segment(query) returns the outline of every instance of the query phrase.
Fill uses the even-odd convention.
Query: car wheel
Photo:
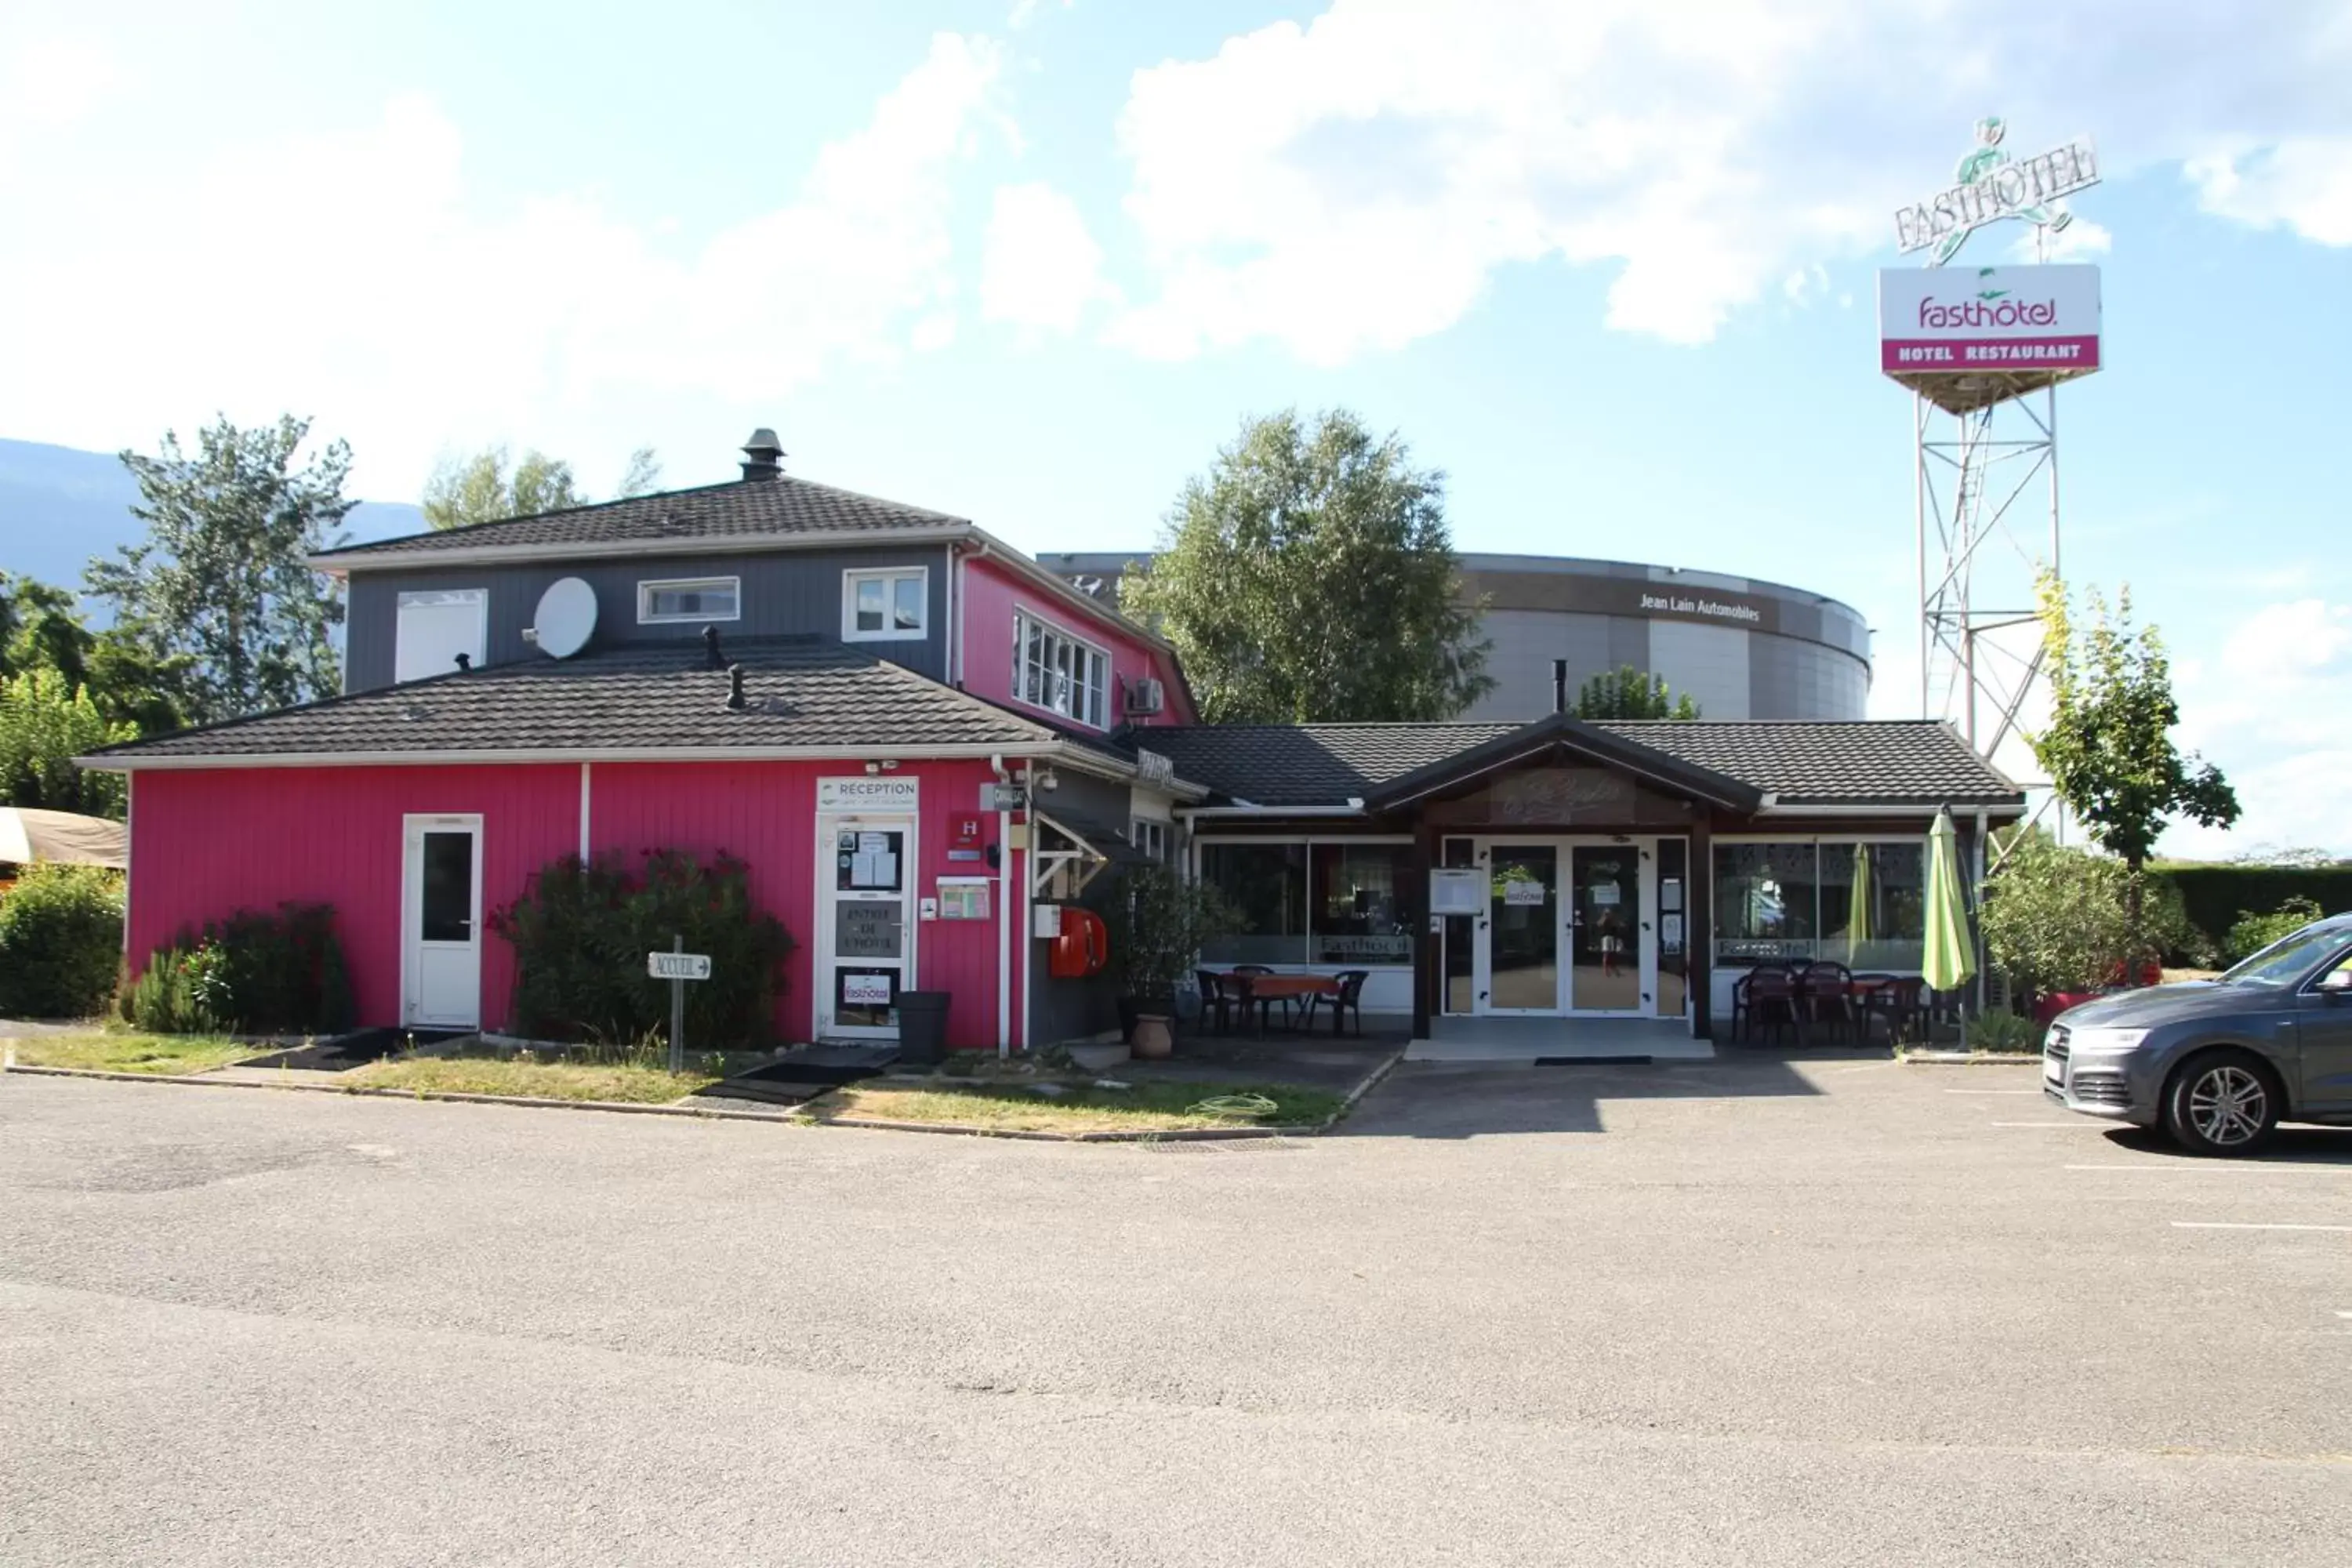
[[[2202,1054],[2186,1064],[2171,1079],[2165,1097],[2164,1118],[2167,1131],[2185,1149],[2200,1155],[2244,1155],[2256,1150],[2272,1136],[2283,1108],[2273,1078],[2259,1059],[2241,1050]]]

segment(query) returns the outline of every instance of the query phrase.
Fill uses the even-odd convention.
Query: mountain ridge
[[[116,455],[43,443],[0,438],[0,569],[79,592],[85,565],[93,557],[109,557],[144,536],[144,525],[130,510],[140,500],[137,483]],[[351,543],[364,542],[425,531],[421,508],[403,502],[361,501],[344,520]]]

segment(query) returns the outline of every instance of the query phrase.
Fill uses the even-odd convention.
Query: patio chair
[[[1229,995],[1223,977],[1215,971],[1196,968],[1195,975],[1202,1004],[1202,1016],[1204,1023],[1213,1019],[1214,1033],[1221,1036],[1230,1031],[1232,999]]]
[[[1853,975],[1845,965],[1831,961],[1816,961],[1804,967],[1798,983],[1807,1021],[1817,1026],[1826,1025],[1834,1038],[1853,1038],[1855,1017],[1853,1004]]]
[[[1735,984],[1735,1037],[1745,1039],[1748,1031],[1769,1030],[1775,1037],[1783,1026],[1794,1029],[1801,1045],[1806,1036],[1797,978],[1789,970],[1777,966],[1759,966]]]
[[[1890,1043],[1893,1037],[1891,1012],[1895,975],[1865,972],[1853,976],[1855,1020],[1860,1043],[1869,1045],[1874,1037],[1876,1020],[1884,1016],[1889,1017]]]
[[[1915,1028],[1924,1037],[1927,1013],[1925,983],[1919,976],[1898,976],[1889,980],[1874,999],[1874,1007],[1887,1016],[1890,1045],[1905,1041]]]
[[[1362,1034],[1360,994],[1370,972],[1364,970],[1342,970],[1334,974],[1340,989],[1330,998],[1334,1037],[1341,1034],[1345,1020],[1351,1010],[1355,1016],[1355,1035],[1360,1038]]]

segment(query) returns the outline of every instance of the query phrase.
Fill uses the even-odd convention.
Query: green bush
[[[218,950],[200,943],[193,949],[165,949],[154,952],[142,973],[123,988],[120,1007],[124,1020],[143,1032],[166,1035],[215,1034],[226,1026],[226,1021],[215,1009],[227,999],[221,982],[222,960]]]
[[[2308,898],[2294,894],[2274,911],[2265,914],[2242,910],[2229,929],[2225,945],[2228,963],[2236,963],[2322,917],[2321,906]]]
[[[490,916],[489,928],[513,948],[518,963],[513,1027],[530,1037],[571,1041],[637,1041],[668,1035],[671,984],[646,974],[646,953],[670,949],[674,936],[683,936],[687,951],[711,956],[711,979],[687,984],[687,1038],[698,1047],[756,1046],[771,1041],[785,960],[795,945],[782,921],[752,902],[746,863],[721,853],[707,866],[687,852],[665,849],[644,852],[640,869],[615,851],[584,863],[577,855],[564,856],[534,874],[520,900]]]
[[[119,873],[100,868],[44,864],[30,865],[0,900],[0,1016],[41,1018],[86,1017],[102,1011],[121,964],[124,913],[123,880]]]
[[[154,952],[138,977],[125,985],[121,996],[121,1015],[137,1027],[161,1033],[340,1034],[352,1026],[353,1009],[349,976],[330,904],[287,902],[273,913],[243,909],[196,931],[184,931],[172,946]]]
[[[2178,890],[2152,877],[2146,881],[2141,915],[2136,926],[2129,909],[2130,871],[2119,858],[2060,846],[2037,834],[2018,845],[1989,886],[1982,916],[1985,940],[1991,960],[2027,993],[2037,994],[2086,991],[2126,983],[2140,969],[2172,952],[2202,956],[2210,945],[2184,913]]]
[[[2035,1049],[2039,1039],[2039,1029],[2033,1020],[2008,1011],[1993,1011],[1968,1019],[1967,1044],[1974,1051],[2023,1054]]]

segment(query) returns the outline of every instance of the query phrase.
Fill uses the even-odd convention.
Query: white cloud
[[[2038,253],[2036,230],[2027,226],[2016,235],[2008,250],[2010,259],[2021,263],[2042,261],[2053,263],[2080,261],[2112,252],[2113,233],[2103,226],[2076,215],[2064,227],[2041,236]]]
[[[1041,0],[1014,0],[1007,15],[1007,28],[1017,30],[1028,26],[1038,19],[1044,9]],[[1060,9],[1066,10],[1072,7],[1075,0],[1060,0]]]
[[[1100,275],[1102,256],[1074,201],[1048,184],[1034,183],[1002,187],[995,194],[983,243],[980,295],[982,319],[1033,330],[1067,334],[1076,330],[1087,307],[1109,295]]]
[[[823,146],[797,189],[779,189],[775,205],[693,242],[625,221],[593,196],[553,195],[484,214],[468,199],[461,132],[429,98],[400,97],[364,128],[222,153],[144,181],[137,205],[91,196],[46,226],[57,244],[0,250],[0,361],[41,372],[0,378],[0,429],[97,445],[206,420],[215,408],[249,422],[289,407],[319,414],[321,433],[359,433],[362,493],[411,494],[439,448],[454,441],[525,437],[536,421],[615,392],[695,394],[769,405],[838,365],[935,351],[953,339],[956,285],[950,224],[955,174],[1005,122],[995,103],[1001,53],[991,42],[941,35],[856,131]]]
[[[2306,239],[2336,247],[2352,245],[2352,134],[2290,140],[2253,151],[2218,153],[2189,161],[2185,169],[2205,211],[2259,227],[2284,226]]]
[[[0,175],[5,175],[41,135],[52,134],[89,116],[100,105],[123,89],[125,76],[114,58],[97,44],[80,37],[47,37],[19,43],[0,33]]]
[[[2231,833],[2182,826],[2167,833],[2168,852],[2215,856],[2254,843],[2315,846],[2352,854],[2352,817],[2345,814],[2345,779],[2352,776],[2352,752],[2345,749],[2343,714],[2352,710],[2352,605],[2307,596],[2263,605],[2229,629],[2213,658],[2179,660],[2174,671],[2184,718],[2179,740],[2222,766],[2239,795],[2244,816]]]
[[[1134,174],[1125,205],[1144,245],[1151,285],[1109,335],[1142,353],[1172,358],[1262,338],[1328,364],[1443,331],[1474,309],[1498,268],[1550,260],[1611,268],[1606,323],[1679,342],[1701,342],[1794,272],[1888,247],[1894,208],[1947,178],[1993,87],[2023,150],[2076,133],[2094,114],[2113,175],[2127,165],[2204,156],[2256,129],[2271,139],[2352,133],[2352,102],[2339,89],[2352,50],[2338,6],[2303,3],[2265,12],[2260,35],[2216,50],[2210,24],[2190,12],[2134,11],[2129,27],[2074,25],[2036,0],[1894,6],[1869,0],[1721,0],[1704,14],[1640,0],[1469,0],[1447,7],[1337,0],[1307,26],[1286,22],[1228,38],[1211,58],[1167,62],[1136,73],[1118,132]],[[2289,141],[2260,168],[2231,163],[2237,216],[2333,236],[2337,184],[2309,141]],[[2105,248],[2106,230],[2078,216],[2075,255]]]

